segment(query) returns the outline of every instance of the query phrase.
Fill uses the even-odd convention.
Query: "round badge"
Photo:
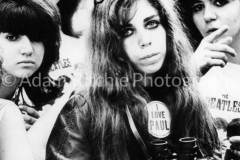
[[[148,112],[148,129],[149,133],[155,137],[159,138],[163,138],[169,135],[170,134],[170,130],[171,118],[170,113],[167,107],[164,103],[157,101],[152,101],[146,105],[146,109]]]

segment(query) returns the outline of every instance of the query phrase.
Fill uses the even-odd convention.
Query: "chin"
[[[147,75],[151,75],[155,74],[158,70],[152,70],[150,71],[145,71],[143,72]]]
[[[156,65],[150,66],[144,69],[143,72],[144,73],[148,75],[152,75],[159,71],[161,69],[162,65],[163,64],[159,65]]]
[[[25,73],[22,73],[18,74],[20,73],[16,74],[17,79],[18,78],[22,78],[20,79],[27,78],[28,78],[33,75],[33,72],[23,72]]]

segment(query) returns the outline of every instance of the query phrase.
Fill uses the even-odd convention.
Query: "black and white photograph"
[[[0,0],[0,160],[240,160],[240,0]]]

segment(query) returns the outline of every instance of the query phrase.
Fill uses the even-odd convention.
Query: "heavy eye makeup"
[[[199,1],[194,2],[191,6],[193,14],[194,13],[196,13],[202,11],[204,8],[205,7],[203,2]]]
[[[145,28],[151,30],[156,28],[161,24],[160,17],[158,16],[151,16],[147,18],[146,18],[143,23],[144,27]],[[121,34],[123,38],[126,38],[130,36],[134,33],[136,29],[130,24],[127,25],[123,27],[122,28]]]
[[[158,17],[149,20],[145,22],[145,28],[150,29],[154,29],[158,27],[161,23],[159,16],[156,16]]]
[[[192,12],[195,13],[196,13],[203,10],[204,8],[205,7],[203,2],[201,1],[197,1],[195,2],[191,5],[192,7]],[[210,1],[214,6],[219,7],[220,7],[224,6],[229,3],[229,0],[212,0]]]
[[[228,3],[230,2],[227,0],[214,0],[213,3],[215,6],[220,7],[221,7],[227,4]]]
[[[131,27],[124,27],[121,32],[122,37],[125,38],[126,38],[132,35],[134,31],[135,30]]]

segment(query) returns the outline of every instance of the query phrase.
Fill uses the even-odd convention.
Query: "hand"
[[[224,67],[226,64],[228,60],[226,54],[228,54],[234,57],[236,56],[236,53],[234,49],[229,46],[229,45],[232,41],[232,37],[226,37],[219,40],[219,36],[220,38],[224,33],[228,31],[228,26],[224,26],[219,29],[215,31],[211,34],[204,38],[201,42],[199,46],[193,55],[191,59],[192,63],[196,65],[200,70],[203,75],[208,72],[209,69],[213,66],[219,66]]]
[[[231,144],[232,144],[235,149],[233,152],[236,156],[240,157],[240,136],[232,136],[234,137],[230,137],[229,140]]]
[[[36,121],[40,116],[40,114],[35,109],[25,105],[19,105],[19,108],[23,114],[24,122],[25,122],[25,126],[26,130],[29,130],[31,127]]]

